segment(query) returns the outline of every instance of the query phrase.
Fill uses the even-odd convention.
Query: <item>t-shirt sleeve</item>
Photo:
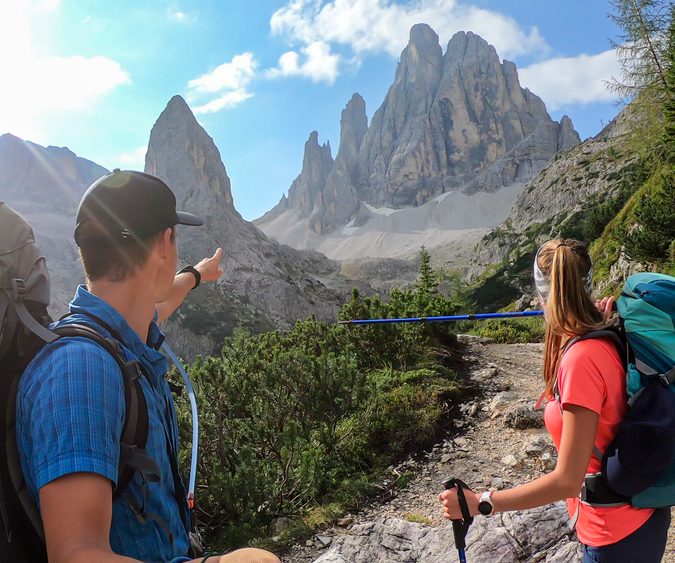
[[[43,355],[36,368],[30,367],[31,374],[24,374],[19,392],[19,419],[28,427],[23,430],[25,439],[30,440],[29,459],[25,459],[37,490],[57,478],[76,472],[86,472],[100,474],[116,484],[119,458],[119,444],[125,411],[124,386],[120,369],[113,357],[96,343],[79,338],[56,343],[51,350]]]
[[[563,409],[568,405],[577,405],[601,414],[603,404],[607,395],[607,386],[603,370],[607,370],[613,359],[605,346],[600,341],[588,339],[574,344],[564,356],[560,363],[559,378],[560,403]]]

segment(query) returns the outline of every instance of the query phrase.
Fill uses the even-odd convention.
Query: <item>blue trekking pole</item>
[[[457,495],[460,508],[462,515],[462,519],[452,520],[452,525],[455,545],[458,551],[459,563],[467,563],[465,551],[466,547],[466,536],[470,526],[473,522],[473,518],[470,514],[464,491],[464,489],[471,490],[462,480],[454,478],[449,478],[442,482],[444,487],[447,490],[457,487]]]
[[[534,311],[494,313],[484,313],[460,315],[419,317],[392,318],[372,319],[355,319],[338,321],[338,324],[381,324],[400,323],[423,322],[450,322],[466,320],[481,320],[494,319],[519,318],[540,316],[545,313],[540,310],[532,310]]]

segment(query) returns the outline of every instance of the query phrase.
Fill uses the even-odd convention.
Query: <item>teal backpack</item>
[[[620,316],[628,345],[627,370],[627,391],[630,408],[626,418],[630,417],[633,410],[648,387],[653,386],[662,394],[664,388],[675,395],[675,277],[654,273],[639,273],[629,277],[617,302],[617,309]],[[650,507],[655,508],[675,505],[675,459],[671,459],[670,467],[658,477],[655,483],[644,490],[631,496],[631,505],[638,507]],[[672,404],[673,398],[665,394],[654,400],[647,413],[647,418],[654,417],[656,408]],[[627,421],[623,422],[618,435],[623,431]],[[675,435],[670,438],[675,443]],[[639,413],[638,418],[645,416]],[[640,420],[632,422],[639,424]]]

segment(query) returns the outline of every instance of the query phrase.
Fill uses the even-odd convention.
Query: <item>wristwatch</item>
[[[196,288],[200,285],[201,279],[201,275],[197,269],[190,265],[183,268],[176,273],[176,275],[183,273],[192,273],[195,278],[195,285],[191,288],[192,290]]]
[[[485,516],[488,516],[492,514],[494,510],[494,505],[491,499],[492,491],[486,491],[481,494],[478,506],[479,513]]]

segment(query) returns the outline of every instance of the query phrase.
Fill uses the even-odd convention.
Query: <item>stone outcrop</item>
[[[550,119],[542,100],[528,90],[520,87],[515,65],[507,61],[501,62],[494,48],[472,32],[458,32],[452,37],[442,58],[437,35],[427,25],[416,25],[411,29],[410,42],[402,54],[394,83],[373,119],[363,144],[359,165],[359,186],[365,200],[374,205],[398,208],[403,206],[418,205],[442,193],[457,189],[468,192],[495,191],[507,185],[528,180],[557,152],[579,142],[568,117],[559,124]]]
[[[525,252],[534,252],[533,248],[552,237],[558,236],[565,226],[574,220],[574,216],[588,206],[594,198],[610,199],[619,189],[625,176],[636,159],[636,155],[623,141],[626,116],[621,114],[595,137],[560,154],[546,165],[525,187],[516,200],[508,217],[498,226],[481,240],[477,246],[468,273],[471,280],[477,278],[488,266],[503,263]]]
[[[522,561],[533,562],[564,563],[581,559],[581,548],[579,544],[571,540],[564,504],[560,503],[515,514],[499,514],[491,518],[476,518],[467,535],[466,558],[473,563],[492,563],[499,561],[513,563]],[[338,537],[327,551],[317,559],[314,563],[372,563],[377,562],[398,563],[450,563],[458,560],[450,523],[435,528],[422,524],[391,518],[351,526],[348,535]]]
[[[516,192],[545,166],[554,155],[579,143],[579,137],[567,115],[559,123],[552,120],[540,98],[520,86],[515,64],[500,60],[494,48],[472,32],[458,32],[451,38],[444,55],[435,31],[425,24],[417,24],[410,30],[410,41],[402,53],[392,85],[368,127],[363,99],[355,93],[342,114],[340,147],[335,163],[322,182],[323,167],[308,167],[308,162],[328,162],[315,156],[320,148],[313,134],[306,146],[302,172],[278,206],[255,222],[263,230],[281,241],[296,247],[321,248],[325,241],[313,235],[323,236],[342,231],[342,227],[363,226],[367,206],[396,210],[418,207],[453,192],[468,195],[480,193],[494,194],[507,187]],[[470,227],[492,227],[504,218],[487,212],[481,223]],[[305,227],[313,236],[303,237],[297,228],[288,229],[300,221],[306,221]],[[465,205],[469,216],[476,215],[469,199],[450,206]],[[461,220],[456,226],[443,225],[443,229],[466,228]],[[503,198],[492,207],[503,207]],[[322,174],[309,174],[309,170],[320,170]],[[507,209],[514,200],[510,194]]]
[[[310,228],[316,233],[321,234],[331,232],[338,226],[346,224],[349,220],[358,210],[360,203],[356,188],[356,171],[358,154],[364,137],[368,127],[365,102],[359,94],[355,93],[341,114],[341,128],[339,149],[334,163],[326,179],[321,205],[315,207],[309,221]]]

